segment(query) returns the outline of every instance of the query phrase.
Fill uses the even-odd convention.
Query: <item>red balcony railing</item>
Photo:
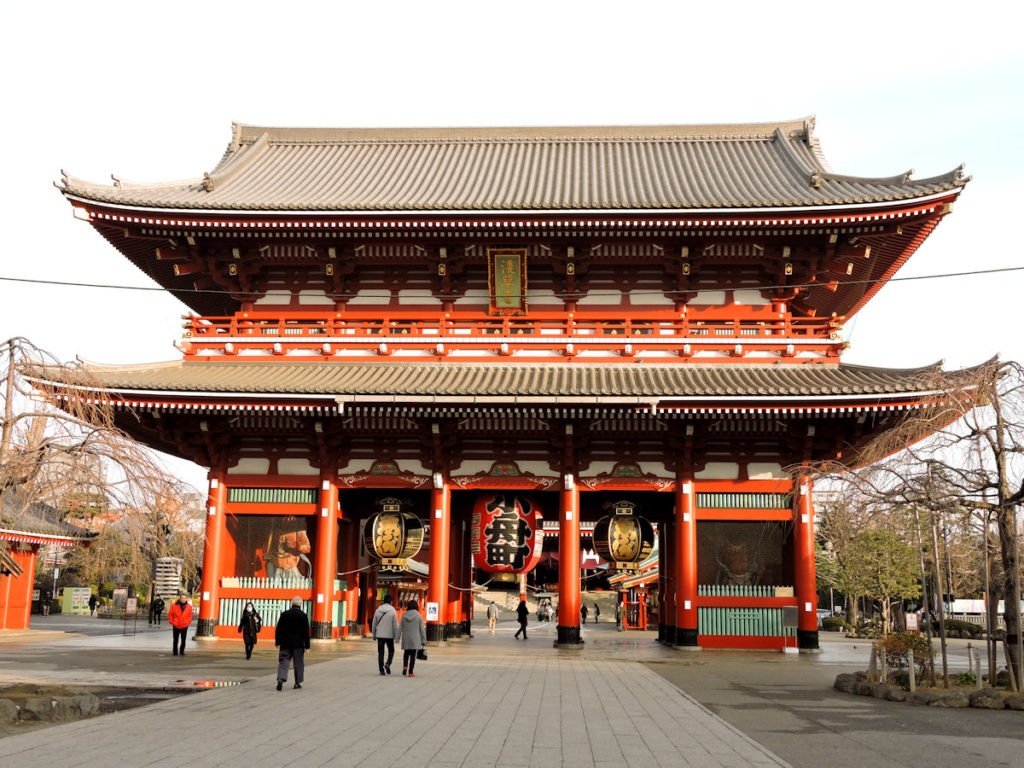
[[[227,317],[185,316],[186,354],[198,357],[257,353],[319,355],[325,357],[407,354],[488,358],[495,355],[544,358],[555,356],[634,356],[698,358],[709,353],[754,361],[770,357],[836,357],[842,347],[836,323],[828,319],[792,317],[768,307],[719,307],[679,313],[670,311],[631,311],[628,316],[613,316],[606,312],[532,312],[527,317],[492,317],[482,313],[458,312],[447,313],[408,310],[268,313],[249,312]]]

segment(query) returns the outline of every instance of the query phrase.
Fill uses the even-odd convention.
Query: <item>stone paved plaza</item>
[[[1023,766],[1024,758],[1020,713],[938,710],[839,694],[829,687],[835,673],[865,667],[868,648],[865,644],[826,636],[823,654],[809,656],[777,653],[678,652],[653,643],[651,633],[620,633],[610,624],[585,627],[586,648],[579,652],[553,649],[553,626],[531,626],[529,642],[513,640],[513,623],[501,623],[494,634],[478,628],[476,638],[433,649],[414,679],[377,674],[374,643],[359,639],[312,650],[304,689],[275,691],[276,653],[263,641],[248,663],[238,642],[190,642],[186,658],[170,656],[170,631],[141,629],[135,637],[125,637],[104,621],[61,617],[45,626],[65,631],[0,638],[0,684],[28,681],[73,684],[151,686],[206,681],[243,683],[180,697],[132,710],[60,725],[9,729],[0,742],[0,766],[216,766],[240,762],[250,766],[643,766],[702,766],[892,767],[916,764],[927,753],[929,766]]]

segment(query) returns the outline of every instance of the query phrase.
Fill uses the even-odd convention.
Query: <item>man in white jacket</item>
[[[394,654],[394,640],[398,630],[397,614],[392,604],[393,600],[391,595],[387,594],[373,616],[371,627],[373,639],[377,640],[379,675],[391,674],[391,665]],[[388,652],[387,661],[384,660],[385,647]]]

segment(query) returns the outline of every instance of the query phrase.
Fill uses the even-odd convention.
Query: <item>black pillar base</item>
[[[557,639],[554,647],[581,647],[584,643],[581,637],[581,631],[579,626],[561,626],[560,624],[557,628]]]
[[[330,621],[312,621],[312,639],[323,640],[328,640],[332,639],[332,626]]]
[[[698,629],[694,628],[688,628],[678,627],[676,630],[676,636],[675,645],[682,647],[698,647]]]
[[[468,620],[463,621],[461,626],[462,628],[462,636],[468,639],[473,637],[471,629],[471,620],[467,619]]]
[[[660,639],[663,644],[670,646],[676,645],[677,629],[674,625],[666,624],[663,628],[663,633]]]
[[[207,619],[199,618],[195,635],[198,637],[213,637],[215,634],[215,629],[218,623],[216,619]]]
[[[444,632],[446,639],[453,640],[462,639],[462,624],[458,622],[449,622],[444,625]]]
[[[797,646],[800,651],[811,651],[820,649],[819,642],[819,635],[818,630],[803,630],[797,629]]]
[[[427,642],[434,644],[444,643],[446,639],[445,629],[445,625],[439,624],[427,624],[426,629]]]

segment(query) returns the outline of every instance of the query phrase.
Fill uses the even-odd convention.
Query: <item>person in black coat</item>
[[[517,618],[521,628],[515,633],[515,637],[517,640],[521,632],[524,640],[528,639],[527,634],[527,625],[529,612],[525,600],[521,600],[519,605],[516,610]]]
[[[282,612],[276,626],[275,637],[275,644],[279,649],[279,662],[277,680],[277,690],[281,690],[287,679],[289,663],[293,664],[295,680],[293,688],[300,689],[304,680],[304,651],[310,647],[310,626],[307,615],[302,611],[302,601],[300,597],[294,597],[289,610]]]
[[[251,659],[251,654],[253,649],[257,642],[257,636],[262,627],[262,618],[256,610],[252,602],[247,602],[238,627],[238,631],[243,634],[243,641],[245,646],[246,656],[246,660]]]

